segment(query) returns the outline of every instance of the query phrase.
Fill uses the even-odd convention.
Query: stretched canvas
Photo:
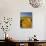
[[[20,27],[23,28],[32,28],[32,12],[21,12],[20,15]]]

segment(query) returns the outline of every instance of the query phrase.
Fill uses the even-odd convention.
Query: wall
[[[12,25],[10,31],[7,32],[10,34],[10,37],[13,37],[14,39],[16,39],[16,40],[28,40],[29,39],[29,37],[31,37],[35,34],[37,35],[37,39],[39,39],[39,40],[44,40],[45,39],[45,35],[46,34],[45,31],[46,29],[45,29],[45,15],[46,15],[45,11],[46,12],[46,9],[45,8],[42,8],[40,7],[40,8],[33,8],[30,5],[28,0],[0,0],[0,17],[6,16],[6,17],[12,17],[13,19]],[[31,29],[22,29],[20,28],[20,12],[32,12],[34,14],[32,15],[33,23],[32,25],[34,26]],[[0,39],[2,39],[2,38],[4,39],[2,36],[0,36]],[[1,33],[0,34],[2,35],[1,33],[5,34],[1,31]],[[44,33],[45,33],[45,34]]]

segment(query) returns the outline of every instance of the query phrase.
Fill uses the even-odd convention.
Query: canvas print
[[[23,28],[32,28],[32,12],[21,12],[20,15],[20,27]]]

